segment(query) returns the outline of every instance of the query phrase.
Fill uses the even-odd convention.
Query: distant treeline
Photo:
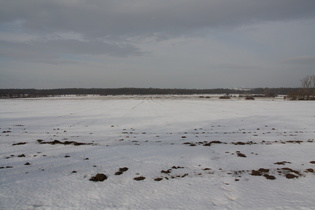
[[[66,95],[125,95],[170,95],[174,94],[179,95],[206,94],[236,94],[247,95],[249,94],[259,96],[273,97],[279,95],[287,95],[291,92],[296,92],[301,88],[265,88],[243,89],[170,89],[148,88],[88,88],[90,89],[82,88],[66,88],[64,89],[0,89],[0,98],[21,98],[44,97],[50,97]]]

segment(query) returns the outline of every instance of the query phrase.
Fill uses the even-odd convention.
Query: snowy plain
[[[12,99],[0,100],[0,209],[315,209],[315,203],[315,103],[306,101],[286,101],[282,99],[257,99],[252,101],[236,98],[224,100],[194,96],[103,96],[69,97],[26,99]],[[90,180],[94,175],[102,173],[106,175],[107,179],[99,182]]]

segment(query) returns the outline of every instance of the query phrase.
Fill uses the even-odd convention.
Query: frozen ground
[[[219,100],[195,97],[82,97],[0,100],[0,209],[166,209],[315,209],[315,154],[315,103],[305,101],[263,100],[248,101],[235,99],[229,100]],[[89,180],[99,174],[105,174],[108,178],[101,182]]]

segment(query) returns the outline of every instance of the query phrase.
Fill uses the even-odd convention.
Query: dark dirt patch
[[[201,170],[208,171],[206,170],[211,170],[211,168],[205,168]]]
[[[162,178],[158,177],[160,178],[155,178],[154,181],[160,181],[164,179]]]
[[[269,169],[259,168],[261,169],[257,170],[262,173],[267,173],[271,170]]]
[[[209,142],[203,142],[203,146],[211,146],[211,144],[223,144],[223,142],[219,141],[213,141]]]
[[[120,171],[119,171],[118,171],[114,174],[116,175],[120,175],[124,173]]]
[[[306,169],[305,172],[307,172],[314,173],[314,169],[310,168]]]
[[[310,161],[311,164],[315,164],[315,161]]]
[[[212,141],[209,143],[214,144],[222,144],[224,142],[219,141],[215,140],[217,141]]]
[[[238,141],[240,142],[232,142],[233,145],[247,145],[258,144],[252,141],[242,142]]]
[[[0,169],[11,168],[13,168],[13,166],[8,166],[4,167],[0,167]]]
[[[115,175],[120,175],[124,173],[124,172],[128,170],[128,168],[126,167],[122,167],[124,168],[119,168],[119,171],[116,172]]]
[[[294,173],[298,175],[300,175],[302,174],[298,171],[294,170],[290,168],[282,168],[283,171],[286,171]]]
[[[289,179],[298,178],[298,176],[293,174],[289,174],[291,173],[287,174],[286,173],[286,178]]]
[[[247,156],[244,154],[238,151],[236,152],[238,157],[242,157],[246,158]]]
[[[272,180],[276,179],[275,176],[270,175],[266,174],[262,175],[267,179]]]
[[[285,141],[288,143],[298,143],[299,144],[303,142],[304,141],[297,140],[293,141],[289,140],[291,141]]]
[[[92,143],[87,143],[72,141],[66,141],[62,142],[58,140],[49,141],[45,141],[41,139],[39,139],[36,141],[40,144],[49,144],[53,145],[57,144],[70,145],[78,146],[83,145],[95,145]]]
[[[139,181],[144,180],[146,178],[142,176],[138,176],[140,177],[135,177],[134,180]]]
[[[27,162],[23,165],[32,165],[28,162]]]
[[[250,175],[255,176],[260,176],[263,174],[261,172],[254,170],[253,169]]]
[[[277,162],[273,164],[280,165],[291,164],[291,162],[285,161],[280,161],[282,162]]]
[[[108,178],[105,174],[101,173],[100,173],[98,174],[97,174],[89,179],[91,181],[97,182],[106,180]]]
[[[177,166],[172,166],[172,169],[181,169],[185,167]]]
[[[280,169],[278,168],[277,170],[280,175],[283,174],[284,174],[287,179],[299,178],[300,177],[304,175],[300,172],[296,170],[289,168],[280,168]]]
[[[11,133],[11,131],[4,131],[1,133]]]
[[[166,170],[162,170],[161,173],[163,173],[167,174],[171,173],[172,170],[170,169]]]
[[[12,144],[12,146],[21,145],[27,144],[27,142],[20,142]]]

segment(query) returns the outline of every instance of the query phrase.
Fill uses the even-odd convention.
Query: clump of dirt
[[[246,158],[247,156],[239,151],[236,152],[238,157],[242,157]]]
[[[271,170],[269,169],[259,168],[261,169],[257,170],[262,173],[267,173]]]
[[[275,176],[270,175],[266,174],[262,175],[267,179],[272,180],[276,179]]]
[[[20,142],[12,144],[12,146],[21,145],[27,144],[27,142]]]
[[[1,133],[11,133],[11,131],[4,131]]]
[[[301,175],[299,171],[294,170],[290,168],[282,168],[282,170],[288,171],[294,173],[298,175]]]
[[[159,178],[155,178],[154,181],[160,181],[164,179],[160,177]]]
[[[217,140],[209,142],[212,144],[222,144],[222,142]]]
[[[291,162],[285,161],[280,161],[282,162],[277,162],[273,164],[280,165],[291,164]]]
[[[179,177],[183,178],[189,175],[188,174],[187,172],[186,174],[185,174]]]
[[[310,161],[311,164],[315,164],[315,161]]]
[[[247,143],[243,142],[232,142],[232,144],[237,145],[245,145]]]
[[[89,179],[91,181],[97,182],[106,180],[108,178],[105,174],[101,173],[100,173],[98,174],[97,174]]]
[[[184,142],[183,144],[191,146],[196,146],[196,144],[189,142]]]
[[[119,168],[119,171],[116,172],[115,175],[120,175],[124,173],[124,172],[128,170],[128,168],[126,167],[122,167],[124,168]]]
[[[70,145],[78,146],[83,145],[95,145],[92,143],[87,143],[72,141],[66,141],[62,142],[58,140],[49,141],[45,141],[41,139],[39,139],[36,141],[40,144],[49,144],[53,145],[57,144]]]
[[[244,142],[238,141],[240,142],[232,142],[233,145],[247,145],[258,144],[256,142],[250,141]]]
[[[307,172],[314,173],[314,169],[310,168],[306,169],[305,172]]]
[[[304,141],[296,140],[294,141],[292,140],[288,141],[285,142],[289,143],[298,143],[299,144],[303,142]]]
[[[289,179],[298,178],[298,176],[293,174],[289,174],[291,173],[287,174],[286,173],[286,178]]]
[[[285,167],[287,168],[283,168],[277,169],[277,170],[279,174],[283,174],[282,173],[286,175],[284,176],[288,179],[298,178],[299,177],[303,175],[299,172],[299,171],[291,169],[292,168],[289,168]]]
[[[206,170],[211,170],[211,168],[205,168],[201,170],[208,171]]]
[[[223,142],[215,140],[216,141],[207,142],[203,142],[203,146],[211,146],[211,144],[222,144]]]
[[[134,180],[139,181],[144,180],[146,178],[142,176],[138,176],[140,177],[135,177]]]
[[[177,166],[172,166],[172,169],[180,169],[185,167]]]
[[[270,170],[271,169],[260,168],[257,170],[252,170],[251,174],[249,175],[256,176],[263,176],[267,179],[272,180],[276,179],[276,177],[272,175],[270,175],[268,174]]]
[[[255,176],[260,176],[263,174],[261,172],[254,170],[253,169],[250,175]]]
[[[167,174],[171,173],[171,169],[167,169],[169,170],[162,170],[161,173],[163,173]]]
[[[209,141],[205,141],[201,142],[186,142],[182,143],[190,146],[202,145],[205,146],[211,146],[211,144],[226,144],[228,143],[224,143],[220,141],[215,141],[207,142]]]
[[[0,169],[11,168],[13,168],[13,166],[8,166],[4,167],[0,167]]]

